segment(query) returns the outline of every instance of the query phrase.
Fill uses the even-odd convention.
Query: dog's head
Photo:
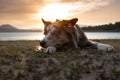
[[[71,37],[72,39],[72,35],[74,35],[74,26],[78,20],[77,18],[74,18],[70,20],[56,20],[55,22],[45,21],[43,18],[42,20],[44,24],[45,28],[44,26],[44,32],[45,38],[44,36],[43,40],[40,41],[40,45],[45,48],[50,47],[48,46],[60,47],[64,45],[68,44],[72,42]]]

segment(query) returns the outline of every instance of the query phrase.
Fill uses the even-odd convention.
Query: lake
[[[9,40],[40,40],[44,37],[43,33],[39,32],[1,32],[0,35],[0,40],[4,40],[2,41]],[[85,33],[89,39],[120,39],[120,32],[87,32]]]

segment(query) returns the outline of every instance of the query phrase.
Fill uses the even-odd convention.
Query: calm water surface
[[[4,32],[6,33],[0,33],[0,40],[40,40],[44,37],[43,33],[39,32],[6,32],[8,33]],[[120,39],[120,32],[115,33],[117,32],[87,32],[85,33],[89,39]]]

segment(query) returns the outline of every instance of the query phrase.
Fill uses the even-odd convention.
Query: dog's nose
[[[45,46],[46,42],[44,41],[40,41],[40,44],[43,48]]]

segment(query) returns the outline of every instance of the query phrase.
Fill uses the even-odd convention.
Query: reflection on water
[[[11,32],[9,33],[0,33],[0,40],[40,40],[44,37],[43,33],[39,32]],[[120,31],[119,33],[111,32],[107,33],[109,32],[88,32],[86,33],[85,33],[89,39],[120,39]]]

